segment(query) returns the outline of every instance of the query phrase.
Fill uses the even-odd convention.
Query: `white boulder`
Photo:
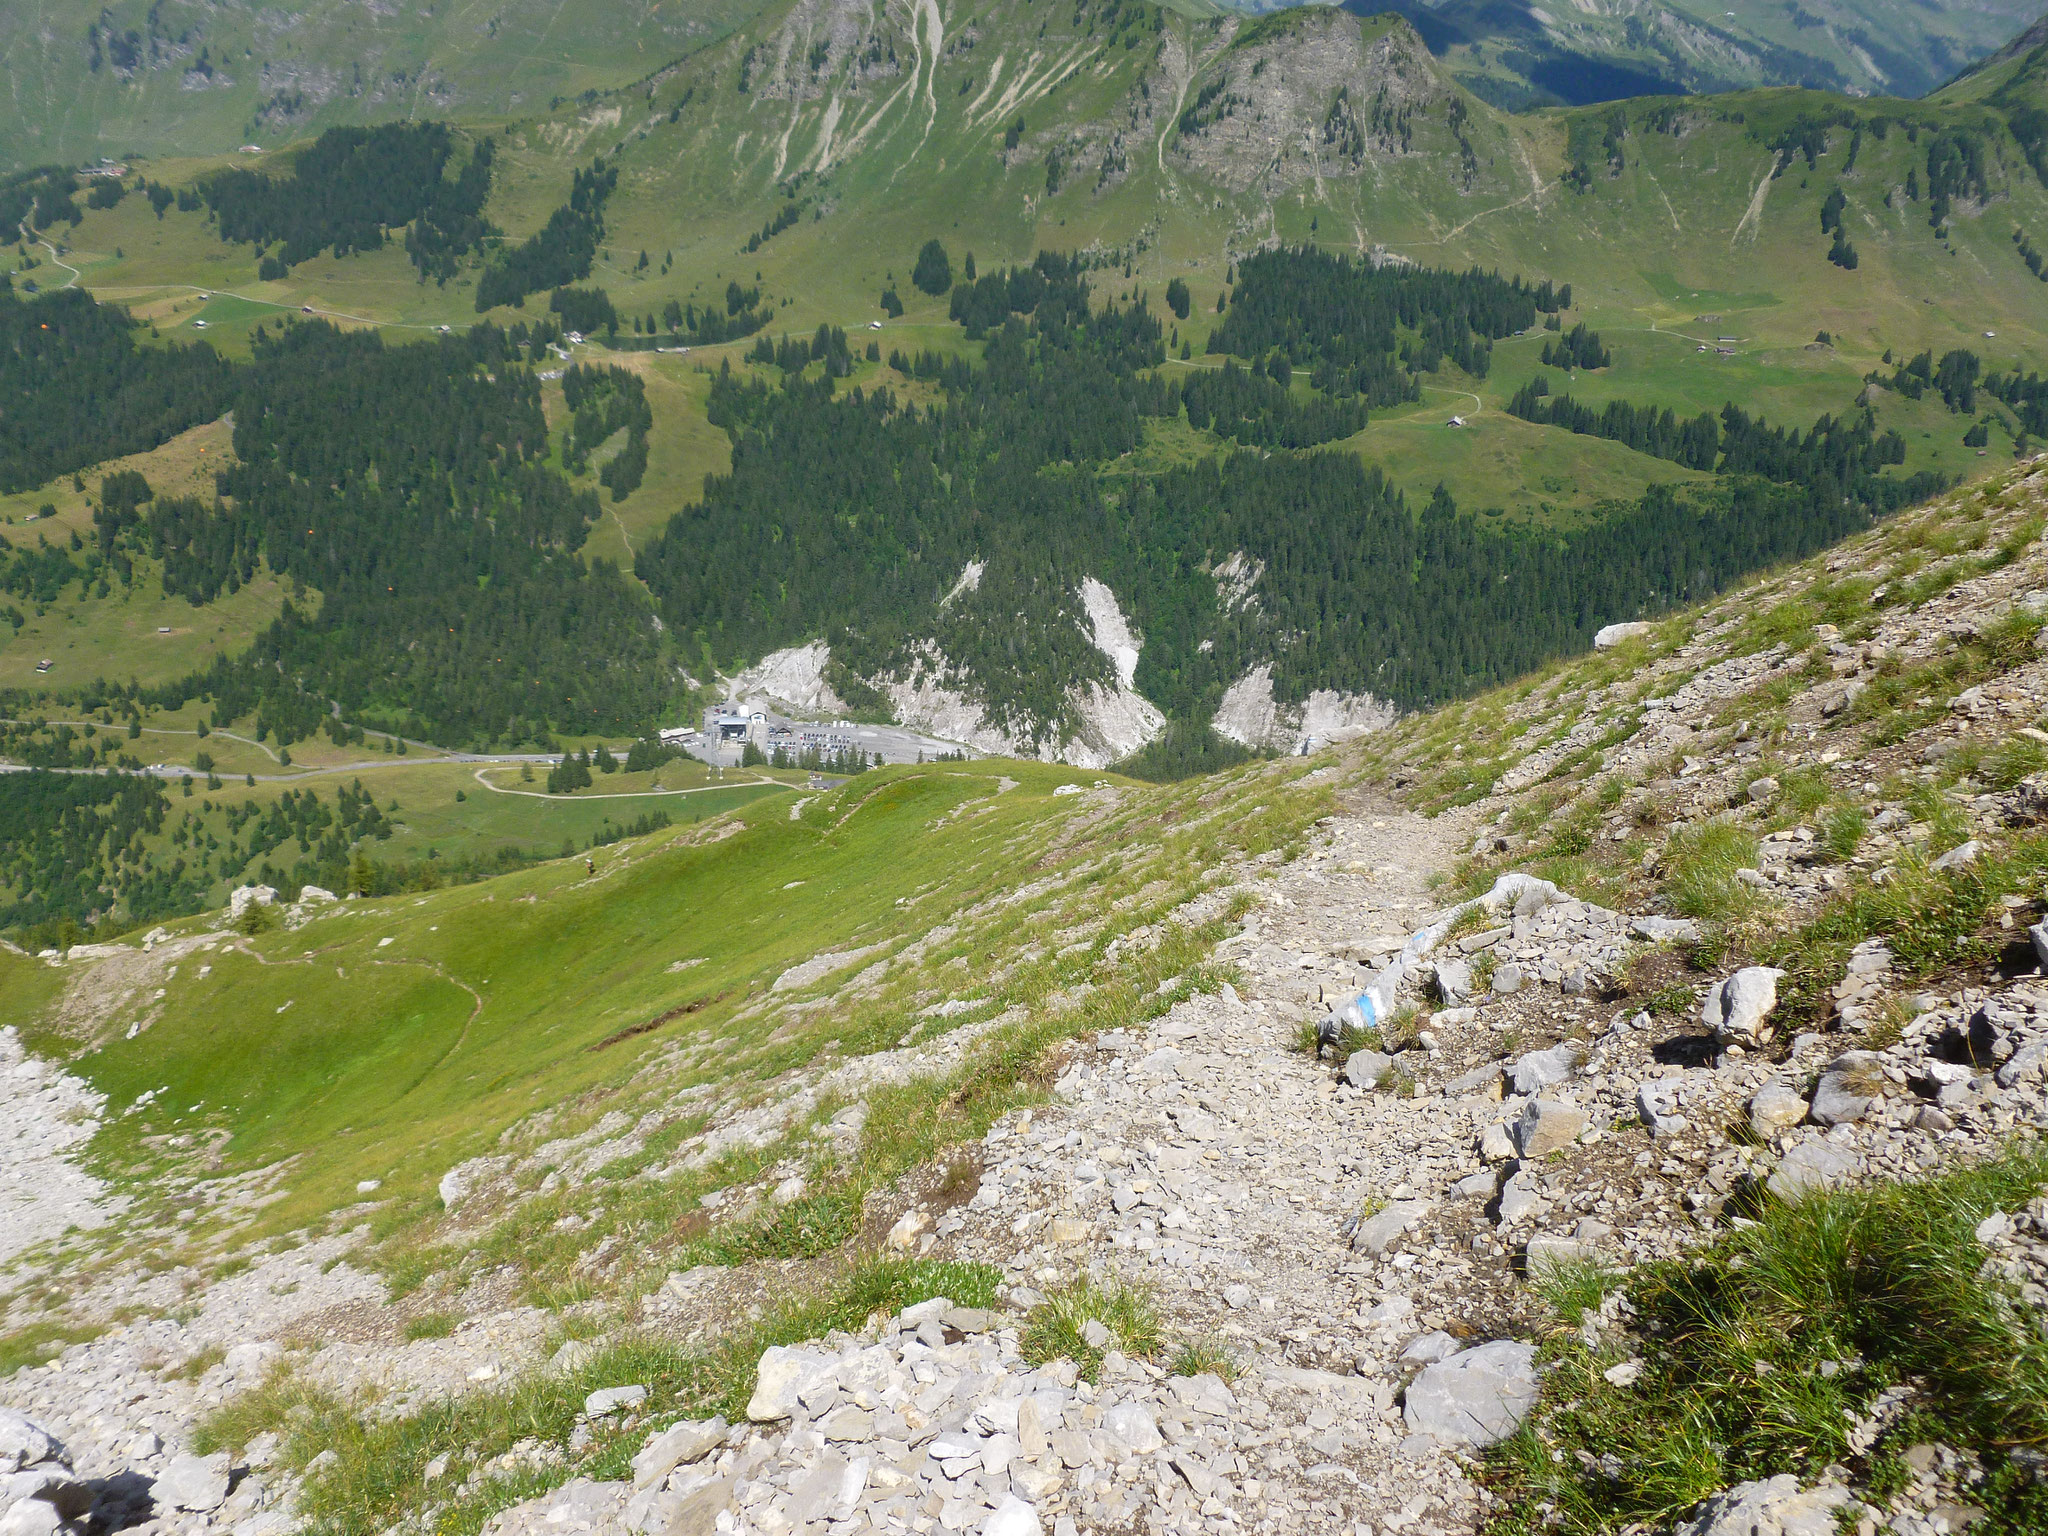
[[[1769,1041],[1775,1029],[1766,1020],[1777,1004],[1776,985],[1786,972],[1774,967],[1752,966],[1743,968],[1708,989],[1700,1017],[1721,1044],[1753,1048]]]

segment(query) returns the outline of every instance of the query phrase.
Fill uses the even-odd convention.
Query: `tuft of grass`
[[[1107,1349],[1114,1348],[1129,1356],[1148,1357],[1158,1354],[1163,1346],[1162,1326],[1155,1301],[1148,1291],[1120,1279],[1097,1280],[1085,1278],[1051,1293],[1028,1313],[1020,1340],[1023,1357],[1035,1366],[1063,1357],[1072,1360],[1086,1380],[1097,1380]],[[1103,1345],[1091,1344],[1085,1336],[1088,1322],[1099,1322],[1110,1337]]]
[[[460,1319],[446,1312],[431,1311],[414,1315],[406,1320],[402,1330],[403,1337],[407,1342],[450,1337],[456,1330]]]
[[[1819,843],[1822,850],[1833,863],[1844,863],[1855,855],[1867,830],[1868,818],[1860,806],[1847,805],[1836,808],[1824,819],[1820,831]]]
[[[1593,1257],[1574,1257],[1552,1261],[1547,1260],[1532,1268],[1529,1277],[1534,1289],[1567,1324],[1576,1328],[1589,1312],[1597,1313],[1606,1295],[1621,1287],[1622,1277],[1614,1268]]]
[[[1380,1031],[1370,1027],[1346,1026],[1331,1047],[1332,1059],[1336,1068],[1341,1071],[1351,1055],[1360,1050],[1385,1050],[1384,1039]],[[1303,1055],[1314,1056],[1321,1047],[1318,1019],[1308,1019],[1297,1026],[1294,1045]]]
[[[586,1278],[578,1276],[557,1284],[542,1284],[528,1287],[524,1298],[529,1305],[535,1306],[559,1316],[598,1298],[597,1288]]]
[[[2003,897],[2020,894],[2035,896],[2048,884],[2048,835],[2033,833],[1986,851],[1973,864],[1938,872],[1917,858],[1902,859],[1883,885],[1858,883],[1837,897],[1805,924],[1770,936],[1758,946],[1762,962],[1784,967],[1789,974],[1778,990],[1788,1021],[1821,1018],[1829,1005],[1827,995],[1856,943],[1874,936],[1884,938],[1893,955],[1896,977],[1909,982],[1954,968],[1994,963],[2009,939],[1994,924]]]
[[[1203,1333],[1184,1340],[1173,1353],[1168,1368],[1169,1374],[1178,1376],[1215,1375],[1227,1384],[1236,1379],[1240,1370],[1236,1354],[1219,1335]]]
[[[1493,949],[1487,948],[1472,957],[1471,968],[1474,993],[1480,993],[1490,990],[1493,978],[1499,964],[1498,957]]]
[[[2048,745],[2031,737],[2015,735],[2000,743],[1985,755],[1974,771],[1974,776],[1988,787],[2002,790],[2014,788],[2025,778],[2048,771]]]
[[[1758,845],[1754,834],[1720,817],[1682,828],[1669,839],[1664,849],[1665,889],[1675,910],[1688,917],[1727,923],[1752,915],[1762,905],[1759,896],[1735,877],[1738,869],[1757,865]]]
[[[1635,1316],[1632,1337],[1593,1347],[1563,1330],[1544,1345],[1551,1365],[1538,1411],[1519,1433],[1490,1453],[1492,1480],[1507,1509],[1496,1531],[1605,1532],[1666,1526],[1701,1499],[1736,1482],[1790,1472],[1809,1482],[1830,1462],[1857,1463],[1849,1432],[1885,1388],[1909,1383],[1921,1413],[1869,1456],[1873,1466],[1910,1435],[1974,1449],[1986,1462],[1991,1484],[2006,1486],[2011,1449],[2048,1444],[2048,1343],[2012,1285],[1987,1268],[1973,1229],[1990,1213],[2022,1207],[2048,1182],[2048,1153],[2032,1149],[1926,1180],[1829,1192],[1763,1207],[1756,1225],[1732,1232],[1692,1258],[1644,1267],[1625,1286]],[[1598,1303],[1594,1287],[1580,1277],[1564,1280],[1553,1301],[1562,1312]],[[1642,1371],[1629,1386],[1615,1387],[1603,1373],[1627,1351],[1643,1355]]]
[[[1479,906],[1469,906],[1459,913],[1445,933],[1439,944],[1446,944],[1474,933],[1481,932],[1492,919],[1492,915]]]
[[[225,1357],[225,1349],[217,1345],[208,1345],[196,1351],[185,1359],[159,1373],[163,1378],[190,1381],[196,1381],[215,1365],[220,1363]]]

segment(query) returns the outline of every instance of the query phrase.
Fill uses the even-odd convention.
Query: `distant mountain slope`
[[[152,153],[221,153],[250,141],[269,146],[333,124],[432,115],[471,117],[548,107],[552,99],[616,87],[726,33],[756,10],[756,0],[692,0],[682,7],[649,0],[508,0],[488,6],[354,4],[344,0],[291,0],[283,7],[218,5],[189,0],[25,0],[0,6],[0,72],[7,84],[0,110],[0,169]]]
[[[2043,95],[2043,80],[2048,77],[2048,14],[1993,53],[1963,69],[1934,98],[1950,103],[1990,100],[1995,104],[2002,98],[2008,105],[2026,92],[2036,99]]]
[[[1865,95],[1921,96],[1995,48],[2036,15],[2034,0],[1796,0],[1587,0],[1522,6],[1495,0],[1401,0],[1398,5],[1467,87],[1499,105],[1582,104],[1645,94],[1722,91],[1760,85],[1793,85]]]

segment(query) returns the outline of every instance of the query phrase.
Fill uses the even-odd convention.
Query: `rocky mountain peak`
[[[1194,76],[1168,152],[1186,169],[1199,171],[1237,192],[1257,189],[1269,196],[1323,175],[1355,175],[1371,162],[1389,160],[1458,137],[1464,115],[1462,94],[1444,77],[1415,29],[1399,17],[1360,18],[1334,9],[1308,7],[1272,15],[1246,25]]]

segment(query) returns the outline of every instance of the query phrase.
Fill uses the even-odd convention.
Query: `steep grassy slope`
[[[906,1044],[928,1028],[919,1008],[964,994],[1002,1022],[982,1058],[1116,1017],[1142,1016],[1184,992],[1192,938],[1147,926],[1215,881],[1222,864],[1288,844],[1325,804],[1302,765],[1233,782],[1168,789],[1106,783],[1079,795],[1059,770],[1011,765],[882,771],[792,804],[786,795],[715,821],[602,848],[592,875],[580,857],[455,891],[321,908],[309,922],[250,938],[186,923],[170,941],[50,994],[41,962],[7,951],[4,1022],[69,1055],[117,1105],[156,1093],[108,1137],[104,1167],[127,1180],[173,1171],[204,1125],[224,1162],[280,1190],[263,1221],[278,1232],[345,1213],[362,1178],[384,1181],[391,1235],[417,1235],[449,1167],[498,1146],[498,1134],[543,1104],[572,1106],[558,1133],[623,1111],[654,1114],[639,1165],[667,1156],[698,1127],[706,1100],[746,1102],[788,1069]],[[760,1241],[835,1244],[886,1160],[840,1168],[812,1206],[769,1221]],[[998,1072],[961,1101],[950,1080],[916,1090],[939,1119],[895,1128],[910,1148],[927,1147],[964,1113],[970,1123],[1017,1088]],[[627,1201],[620,1223],[666,1222],[695,1204],[696,1177],[668,1195],[669,1217]],[[1142,927],[1150,937],[1134,949],[1111,942]],[[163,1188],[167,1219],[182,1181]],[[788,1126],[791,1151],[809,1126]],[[710,1157],[709,1188],[726,1180]]]
[[[1096,250],[1154,296],[1175,276],[1194,290],[1187,335],[1198,347],[1234,253],[1271,237],[1389,253],[1431,265],[1485,264],[1572,283],[1595,327],[1740,335],[1736,364],[1702,363],[1679,340],[1652,361],[1638,397],[1678,407],[1740,396],[1790,420],[1842,407],[1881,353],[1978,344],[1991,329],[2018,354],[2042,345],[2044,296],[2010,237],[2048,224],[2048,201],[2001,120],[1967,106],[1844,106],[1838,98],[1793,93],[1509,119],[1452,86],[1405,27],[1319,11],[1251,25],[1126,12],[1043,17],[1022,5],[993,8],[953,35],[809,7],[775,15],[630,93],[508,126],[491,216],[515,237],[536,230],[564,195],[570,169],[603,151],[621,166],[595,279],[628,318],[715,299],[732,279],[766,286],[780,328],[879,319],[878,294],[893,285],[916,323],[942,307],[907,284],[917,237],[930,232],[986,266],[1046,248]],[[205,312],[175,285],[230,289],[289,311],[304,303],[389,324],[456,323],[470,315],[467,274],[445,289],[417,283],[397,251],[304,263],[282,282],[256,283],[254,250],[213,243],[191,214],[156,219],[134,198],[65,236],[86,283],[186,326]],[[1941,242],[1904,188],[1928,181],[1926,133],[1953,125],[1980,137],[1989,154],[1986,185],[1961,200]],[[1819,214],[1839,181],[1861,262],[1852,274],[1829,263]],[[1783,133],[1806,120],[1827,123],[1815,162],[1767,181]],[[1820,328],[1838,338],[1833,354],[1804,353]],[[2039,93],[2022,82],[2000,104],[2006,111]],[[787,211],[796,218],[761,244],[755,238]],[[209,321],[232,345],[235,316]],[[1909,130],[1876,138],[1879,118]],[[1580,191],[1556,181],[1578,166]]]
[[[877,296],[892,283],[917,321],[944,307],[909,288],[911,257],[926,234],[988,266],[1046,249],[1095,250],[1154,295],[1175,275],[1193,288],[1196,344],[1234,254],[1273,236],[1451,266],[1477,262],[1576,284],[1596,324],[1673,327],[1702,313],[1741,313],[1746,356],[1761,344],[1805,346],[1823,326],[1868,351],[1958,345],[1992,329],[2022,347],[2041,343],[2041,287],[2016,257],[2011,232],[2042,229],[2048,201],[2002,117],[2041,93],[2020,81],[1992,113],[1965,103],[1983,76],[1926,106],[1781,92],[1520,118],[1500,115],[1455,86],[1404,24],[1312,10],[1252,23],[1098,7],[1060,16],[1020,3],[990,6],[965,26],[807,5],[774,13],[627,92],[507,124],[490,216],[515,238],[533,232],[565,196],[571,170],[603,152],[621,168],[594,277],[627,317],[716,300],[729,280],[761,281],[791,329],[880,318]],[[444,289],[417,283],[398,251],[302,264],[283,283],[256,284],[254,250],[211,243],[190,214],[155,219],[136,198],[64,232],[87,284],[134,301],[186,284],[424,326],[471,315],[467,274]],[[1941,243],[1903,188],[1928,179],[1926,135],[1951,126],[1979,136],[1988,155],[1985,185],[1960,201]],[[1828,263],[1819,206],[1840,180],[1862,264],[1848,274]],[[1787,128],[1822,124],[1817,162],[1761,186]],[[796,216],[751,252],[746,245],[788,210]],[[206,168],[191,162],[152,172],[174,181]],[[1840,371],[1844,384],[1868,365],[1860,354]],[[1876,138],[1879,118],[1909,131]],[[1576,166],[1583,192],[1557,183]]]
[[[674,9],[619,0],[582,8],[571,26],[558,7],[526,2],[485,12],[471,6],[405,16],[311,1],[263,20],[201,6],[38,0],[0,16],[0,58],[9,79],[6,120],[0,127],[0,168],[111,157],[224,152],[250,140],[272,148],[336,123],[437,115],[473,118],[515,113],[638,80],[746,25],[761,8],[747,0]],[[1875,0],[1832,0],[1792,11],[1756,3],[1561,12],[1540,21],[1482,6],[1414,2],[1408,12],[1464,83],[1500,104],[1598,101],[1668,89],[1703,91],[1784,84],[1916,96],[1996,48],[2033,17],[2023,0],[1929,8]],[[934,8],[932,18],[957,31],[982,24],[983,16]]]

